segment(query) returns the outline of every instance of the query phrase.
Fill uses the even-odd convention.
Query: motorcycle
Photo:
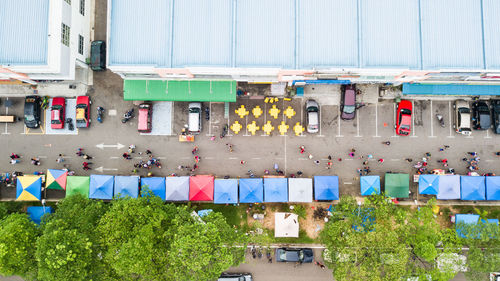
[[[48,96],[44,96],[41,103],[41,108],[44,110],[48,108],[49,102],[49,98]]]
[[[122,123],[126,123],[127,122],[132,118],[134,117],[134,108],[132,108],[123,115]]]
[[[97,106],[97,119],[99,123],[102,123],[102,119],[104,111],[104,108],[99,106],[98,108]]]
[[[68,129],[71,131],[75,130],[74,129],[73,121],[72,118],[66,118],[66,122],[68,125]]]
[[[436,117],[439,122],[441,127],[445,127],[444,119],[442,115],[440,114],[436,114]]]
[[[210,111],[209,107],[206,107],[205,110],[205,117],[206,121],[209,121],[210,119]]]
[[[220,138],[223,138],[227,135],[229,126],[227,125],[228,124],[224,125],[223,129],[220,135]]]

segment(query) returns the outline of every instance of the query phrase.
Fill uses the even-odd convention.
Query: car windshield
[[[315,106],[309,106],[307,109],[308,112],[318,112],[318,108]]]
[[[87,106],[84,104],[78,104],[77,103],[76,108],[81,108],[85,109]]]
[[[60,120],[53,120],[52,119],[51,124],[61,124]]]
[[[34,115],[25,115],[24,117],[26,121],[35,121]]]
[[[199,108],[190,108],[189,111],[191,113],[199,113],[200,112]]]
[[[345,114],[346,113],[354,113],[355,109],[355,106],[351,106],[351,105],[349,106],[344,106],[343,110]]]
[[[281,260],[286,260],[286,252],[284,251],[280,251],[279,255]]]
[[[411,115],[411,111],[408,109],[401,109],[401,114],[404,115]]]
[[[458,111],[460,113],[470,113],[470,110],[467,108],[461,107],[463,108],[459,108]]]

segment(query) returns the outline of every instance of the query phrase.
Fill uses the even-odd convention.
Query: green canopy
[[[212,81],[190,80],[124,80],[124,100],[172,101],[174,101],[225,102],[236,102],[236,81]]]
[[[409,174],[399,174],[385,173],[385,195],[390,197],[397,198],[409,198]]]
[[[86,176],[68,176],[67,178],[66,193],[66,197],[67,197],[73,194],[81,194],[86,197],[88,198],[89,194],[89,191],[90,177]]]

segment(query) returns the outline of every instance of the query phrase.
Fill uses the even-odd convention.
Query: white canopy
[[[289,202],[312,202],[313,195],[312,188],[312,178],[288,178],[288,184]]]
[[[299,226],[298,215],[291,213],[275,213],[275,237],[299,237]]]

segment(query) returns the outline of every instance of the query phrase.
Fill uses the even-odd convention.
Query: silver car
[[[313,100],[307,100],[306,103],[307,123],[307,132],[310,133],[317,133],[319,130],[319,106],[317,102]]]
[[[455,115],[455,122],[454,127],[456,132],[467,136],[471,135],[471,113],[470,109],[469,104],[467,101],[463,100],[456,100],[454,105]]]

